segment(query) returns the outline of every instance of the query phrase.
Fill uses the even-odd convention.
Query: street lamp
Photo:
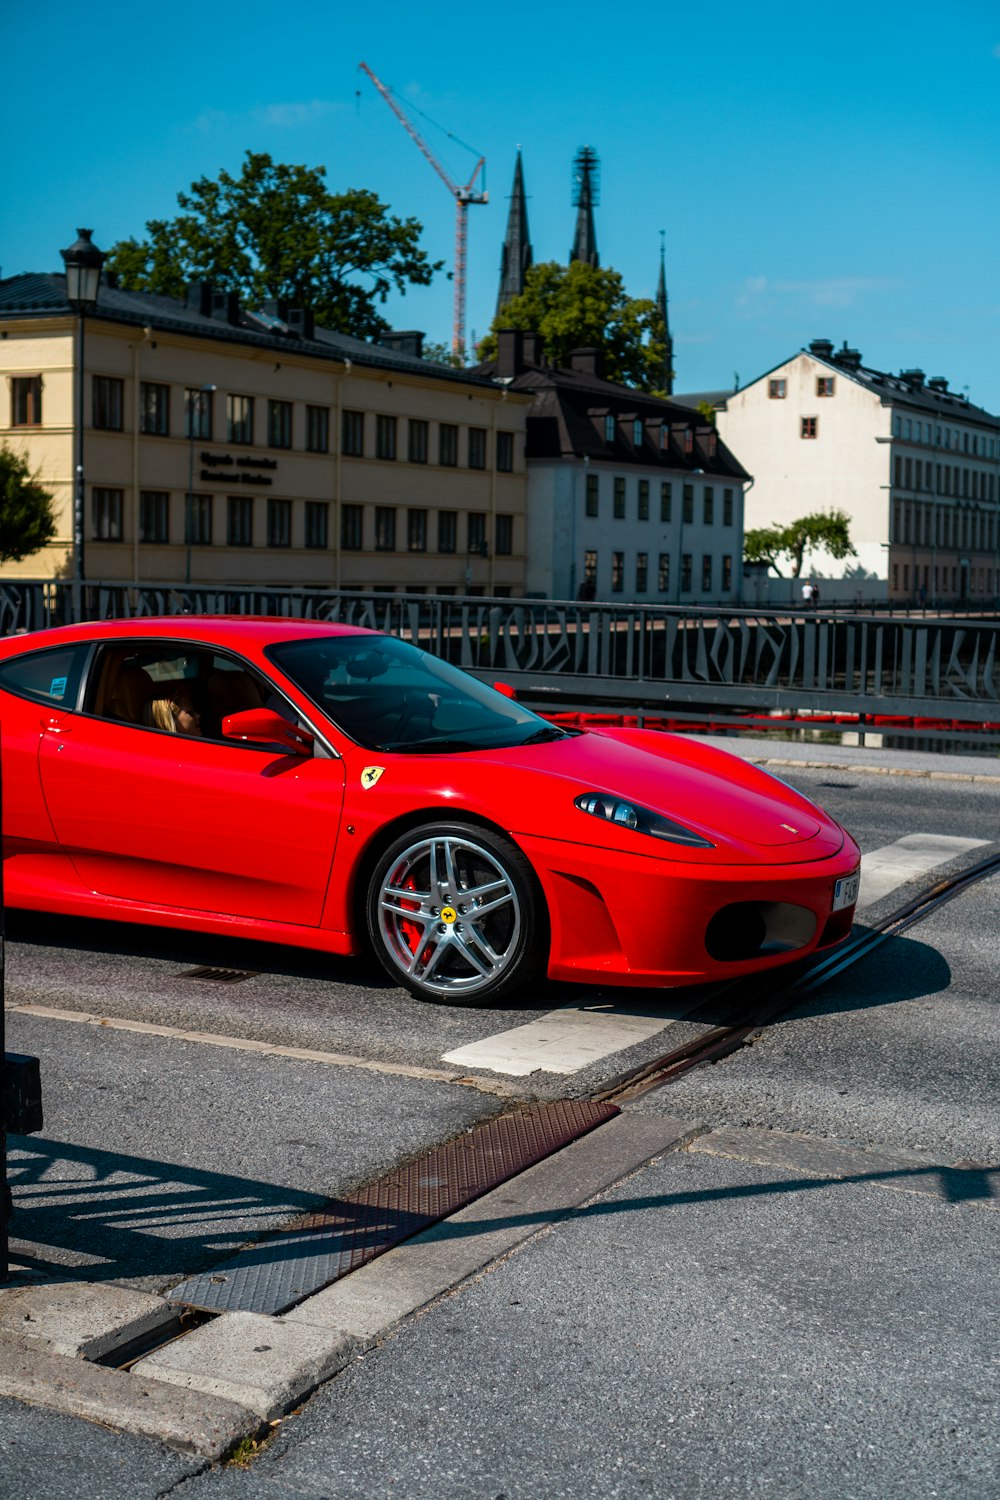
[[[96,309],[102,268],[106,257],[91,241],[92,230],[80,228],[76,243],[60,252],[65,264],[67,302],[77,312],[78,324],[76,453],[73,519],[75,607],[78,619],[81,605],[80,588],[85,576],[84,550],[85,542],[84,417],[85,391],[84,350],[84,317]]]
[[[185,509],[185,538],[186,552],[185,581],[189,586],[192,576],[192,522],[194,455],[195,440],[203,409],[202,397],[211,395],[218,388],[213,384],[206,384],[190,391],[190,401],[187,415],[189,432],[189,461],[188,484]]]

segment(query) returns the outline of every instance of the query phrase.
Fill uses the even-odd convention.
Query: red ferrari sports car
[[[858,889],[859,850],[847,833],[818,807],[768,773],[696,741],[652,731],[559,729],[495,689],[415,646],[372,631],[281,619],[182,616],[87,624],[9,638],[0,644],[4,865],[7,902],[13,906],[267,939],[345,955],[371,949],[392,978],[426,1001],[497,1003],[543,972],[555,979],[630,985],[681,985],[762,971],[840,942],[850,931]]]

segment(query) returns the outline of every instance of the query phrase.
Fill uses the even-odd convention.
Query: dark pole
[[[2,826],[2,774],[0,774],[0,1067],[2,1071],[0,1078],[0,1283],[9,1280],[9,1223],[10,1201],[7,1174],[7,1104],[5,1031],[4,908]]]
[[[102,268],[106,257],[91,241],[92,229],[78,229],[78,239],[72,246],[60,252],[65,264],[67,302],[78,314],[78,331],[76,449],[73,522],[74,556],[74,610],[78,620],[82,618],[83,588],[85,577],[85,507],[84,428],[85,393],[84,344],[85,315],[96,309]]]

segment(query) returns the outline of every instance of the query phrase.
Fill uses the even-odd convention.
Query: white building
[[[571,355],[569,370],[545,364],[538,335],[506,329],[498,334],[498,358],[477,370],[512,393],[533,395],[527,421],[526,446],[528,476],[526,594],[557,599],[595,598],[603,602],[712,605],[740,603],[742,578],[743,492],[750,477],[702,414],[601,378],[597,350],[580,350]]]
[[[815,339],[807,348],[738,391],[719,398],[717,422],[721,437],[755,478],[746,498],[745,528],[784,525],[811,512],[837,510],[846,511],[858,556],[837,562],[821,551],[806,557],[802,573],[820,581],[822,599],[887,599],[898,603],[993,604],[1000,589],[1000,419],[971,404],[964,395],[949,391],[947,381],[912,369],[893,375],[866,367],[857,351]],[[770,602],[788,599],[793,583],[772,578],[767,582]]]

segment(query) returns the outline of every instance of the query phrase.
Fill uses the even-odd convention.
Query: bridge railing
[[[268,615],[360,625],[410,639],[484,678],[509,680],[532,701],[551,700],[552,704],[713,705],[721,708],[838,710],[847,712],[949,716],[979,723],[1000,721],[1000,619],[973,615],[872,616],[795,610],[721,609],[340,591],[104,583],[5,582],[0,585],[0,634],[80,620],[210,613]]]

